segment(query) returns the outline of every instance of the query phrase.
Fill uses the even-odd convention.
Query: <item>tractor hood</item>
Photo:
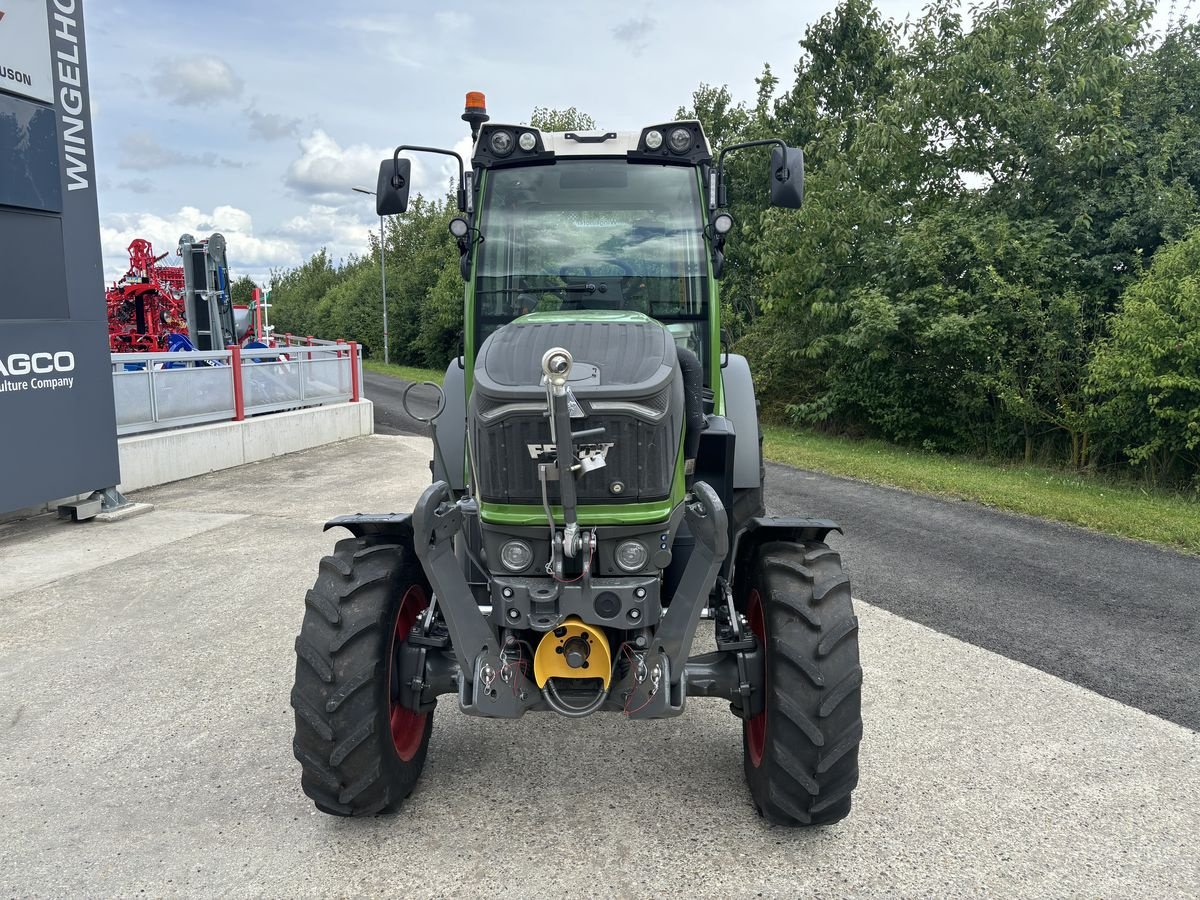
[[[568,349],[574,360],[569,383],[573,430],[604,429],[603,435],[576,446],[576,452],[604,458],[607,465],[580,477],[576,487],[581,504],[663,500],[671,494],[684,419],[683,381],[675,341],[662,325],[638,312],[576,310],[527,315],[497,329],[483,344],[475,364],[468,422],[482,500],[509,503],[541,503],[537,465],[554,457],[540,360],[553,346]]]
[[[475,364],[475,385],[488,397],[509,400],[519,397],[544,398],[541,363],[543,353],[554,347],[563,347],[573,354],[574,364],[569,382],[572,391],[599,398],[613,397],[662,392],[677,367],[675,342],[669,332],[657,322],[638,312],[591,310],[531,313],[499,329],[483,344]]]

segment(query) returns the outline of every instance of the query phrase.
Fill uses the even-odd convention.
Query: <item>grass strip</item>
[[[444,371],[394,364],[384,364],[383,362],[371,359],[366,359],[363,364],[366,370],[377,374],[382,374],[412,382],[418,382],[431,381],[439,385],[443,385]]]
[[[1200,502],[1188,497],[1037,466],[997,462],[929,453],[872,440],[855,440],[777,426],[764,426],[764,453],[768,459],[793,466],[936,495],[979,502],[1000,509],[1081,526],[1119,536],[1154,542],[1200,554]]]

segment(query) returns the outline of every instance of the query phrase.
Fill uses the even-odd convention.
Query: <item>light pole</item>
[[[384,226],[384,217],[380,214],[380,235],[381,273],[381,286],[383,310],[383,325],[384,361],[385,365],[389,363],[389,340],[386,283],[386,272],[384,254],[385,231]],[[352,191],[364,194],[376,196],[375,192],[355,186]]]

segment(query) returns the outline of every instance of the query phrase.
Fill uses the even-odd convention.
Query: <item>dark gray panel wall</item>
[[[0,284],[0,320],[51,319],[67,319],[69,310],[65,267],[61,264],[47,265],[48,260],[65,258],[62,217],[55,215],[41,215],[21,210],[10,210],[0,206],[0,258],[3,262]]]
[[[11,362],[16,354],[19,369],[27,356],[49,372],[0,376],[0,483],[0,512],[18,509],[116,484],[119,480],[110,368],[108,361],[107,331],[103,323],[46,322],[0,323],[0,361]],[[73,357],[73,367],[64,355],[64,351]]]
[[[0,93],[0,120],[9,116],[8,133],[0,121],[0,177],[6,183],[0,203],[0,299],[0,513],[119,483],[111,368],[109,364],[103,270],[99,235],[83,21],[82,0],[45,0],[54,75],[54,103],[44,104]],[[29,151],[28,140],[47,141],[46,114],[53,127],[52,159]],[[57,175],[59,200],[46,187],[47,164]],[[24,172],[21,185],[5,176]]]
[[[0,204],[58,212],[62,210],[62,193],[58,151],[58,134],[54,110],[35,102],[0,93]]]

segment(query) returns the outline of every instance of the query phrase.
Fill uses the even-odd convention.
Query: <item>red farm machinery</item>
[[[233,306],[223,235],[215,233],[206,239],[198,240],[188,233],[180,237],[177,252],[179,265],[162,265],[168,254],[156,255],[150,240],[135,238],[128,247],[130,261],[129,270],[106,291],[111,352],[163,352],[186,349],[221,350],[238,345],[253,336],[261,340],[265,335],[256,334],[250,308]]]
[[[151,241],[139,238],[133,240],[128,248],[130,263],[128,272],[106,291],[110,346],[111,352],[164,352],[168,350],[168,336],[173,333],[186,333],[187,327],[184,306],[184,269],[180,266],[160,265],[168,254],[155,255]]]

